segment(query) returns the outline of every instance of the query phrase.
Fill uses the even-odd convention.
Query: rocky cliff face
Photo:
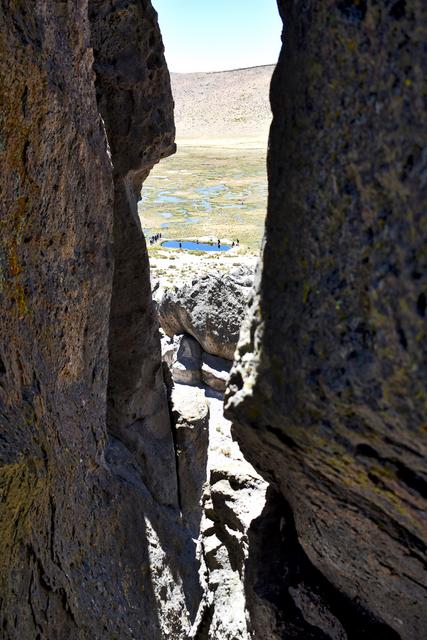
[[[173,422],[171,427],[163,379],[157,321],[151,305],[147,256],[134,205],[142,182],[155,161],[173,151],[172,101],[155,12],[148,0],[59,2],[0,0],[0,160],[1,164],[0,287],[0,634],[5,640],[133,638],[176,639],[376,638],[420,640],[426,627],[425,514],[426,310],[425,113],[422,101],[424,10],[416,0],[383,2],[293,0],[279,3],[286,24],[285,47],[272,84],[273,121],[269,159],[270,195],[263,263],[228,388],[227,411],[245,455],[272,485],[269,489],[228,438],[229,423],[220,416],[221,399],[213,389],[194,387],[195,411],[187,388],[172,394]],[[197,381],[223,385],[227,367],[198,350]],[[171,373],[180,376],[195,353],[181,337]],[[267,494],[261,514],[252,507]]]
[[[157,159],[173,151],[172,101],[156,16],[149,2],[90,2],[48,2],[40,0],[30,4],[18,0],[0,2],[0,142],[1,180],[0,289],[1,302],[0,403],[0,637],[7,639],[66,638],[142,638],[185,637],[195,617],[200,598],[195,546],[182,523],[178,505],[174,448],[162,378],[157,325],[152,310],[145,248],[134,205],[143,178]]]
[[[235,421],[234,433],[249,460],[279,489],[295,519],[296,534],[306,559],[347,602],[338,612],[338,620],[348,637],[422,638],[426,627],[426,398],[426,203],[425,170],[426,121],[422,95],[426,69],[420,25],[425,25],[425,9],[417,2],[293,2],[280,2],[285,27],[283,51],[272,84],[273,123],[270,136],[269,171],[270,191],[263,261],[249,319],[243,332],[228,392],[227,415]],[[310,618],[306,607],[306,621],[322,629],[319,618]],[[348,604],[358,609],[350,621]],[[341,637],[329,631],[327,637]]]
[[[50,627],[59,637],[76,636],[76,628],[88,625],[91,599],[96,602],[101,620],[109,603],[113,607],[112,589],[104,586],[108,556],[101,560],[95,551],[108,510],[108,473],[104,465],[108,319],[111,288],[112,175],[104,129],[97,110],[92,67],[93,59],[89,44],[89,25],[84,3],[35,3],[30,15],[27,2],[0,3],[1,36],[0,131],[1,187],[1,339],[0,534],[2,549],[0,562],[1,628],[2,638],[46,638]],[[96,593],[104,587],[110,592],[102,605]],[[80,584],[87,584],[87,595],[83,595]]]
[[[157,16],[150,3],[116,1],[107,5],[104,1],[90,0],[91,42],[94,49],[97,97],[100,111],[105,123],[114,170],[113,249],[115,265],[110,315],[109,338],[108,427],[114,438],[125,444],[138,459],[144,481],[156,497],[165,504],[176,504],[175,461],[166,396],[162,377],[158,325],[151,298],[148,257],[137,211],[137,205],[143,181],[155,163],[175,150],[174,139],[173,104],[168,73],[163,54],[163,47],[157,23]]]

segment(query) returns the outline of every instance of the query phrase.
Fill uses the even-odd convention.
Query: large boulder
[[[406,0],[380,3],[361,1],[317,2],[279,2],[285,25],[286,51],[281,55],[271,89],[273,117],[269,154],[269,199],[263,262],[250,317],[242,334],[226,400],[227,415],[235,422],[234,433],[245,454],[266,477],[271,478],[292,509],[299,542],[308,558],[342,597],[337,617],[349,637],[374,637],[419,640],[425,637],[427,622],[427,534],[426,507],[427,451],[426,428],[427,400],[426,270],[427,207],[426,176],[427,120],[424,106],[426,59],[420,25],[425,25],[425,4]]]
[[[242,266],[234,271],[223,274],[210,273],[192,281],[192,283],[166,290],[159,305],[160,325],[168,336],[181,333],[188,333],[196,338],[206,352],[232,361],[237,343],[242,320],[247,308],[248,299],[253,281],[252,271]]]
[[[135,210],[140,181],[158,159],[173,150],[172,98],[156,14],[149,0],[91,0],[78,0],[58,2],[16,0],[0,3],[0,539],[0,635],[2,640],[136,638],[185,637],[200,596],[193,544],[182,526],[178,502],[174,446],[162,377],[156,315],[152,312],[145,244]]]
[[[193,337],[183,334],[174,338],[174,343],[176,347],[175,357],[171,368],[173,382],[195,386],[201,383],[201,356],[202,352],[199,343]]]

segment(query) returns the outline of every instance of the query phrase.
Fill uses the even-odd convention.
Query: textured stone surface
[[[172,144],[171,100],[155,16],[149,2],[91,2],[94,44],[98,43],[98,97],[110,137],[114,174],[96,98],[87,1],[66,2],[33,1],[0,1],[0,160],[1,165],[0,268],[0,634],[5,640],[139,638],[186,638],[201,599],[194,545],[182,522],[178,502],[173,444],[162,381],[156,318],[152,317],[145,250],[136,217],[132,218],[137,190],[146,171]],[[109,426],[107,430],[107,381],[109,358],[111,363],[109,392]],[[117,92],[109,88],[106,77],[114,76]],[[109,46],[111,60],[105,60],[102,46]],[[126,62],[129,51],[137,51],[136,58]],[[123,318],[118,318],[117,304],[123,304]],[[129,262],[138,268],[129,275]],[[113,310],[109,327],[112,286]],[[113,253],[113,208],[115,249]]]
[[[201,371],[203,382],[210,387],[217,391],[224,392],[226,387],[231,367],[231,361],[220,358],[204,352],[202,355],[202,360]]]
[[[124,598],[123,584],[116,573],[116,597],[103,578],[110,561],[102,556],[109,542],[96,549],[108,506],[108,498],[102,487],[108,477],[102,463],[105,440],[105,415],[108,319],[112,274],[111,243],[113,184],[106,139],[96,104],[85,2],[57,3],[50,12],[46,2],[34,2],[29,15],[27,2],[0,2],[0,161],[1,165],[0,268],[1,343],[0,406],[0,626],[2,638],[78,637],[78,629],[91,628],[92,598],[101,621],[108,606],[117,612]]]
[[[89,0],[89,6],[95,62],[96,84],[99,108],[105,123],[114,169],[115,200],[114,205],[114,276],[111,306],[109,343],[110,361],[108,389],[108,429],[137,455],[145,482],[163,503],[170,504],[176,502],[174,454],[161,366],[160,348],[157,331],[157,320],[151,296],[148,256],[137,210],[142,181],[159,159],[174,152],[173,106],[168,73],[163,54],[163,47],[157,23],[157,15],[149,2],[115,0],[107,4],[102,0]],[[161,459],[162,473],[157,468]]]
[[[209,439],[205,472],[206,479],[201,497],[203,510],[200,525],[199,548],[202,583],[204,591],[198,614],[190,637],[196,640],[250,640],[247,624],[247,602],[246,571],[249,553],[249,529],[253,519],[261,515],[264,507],[267,484],[244,458],[237,444],[231,437],[231,424],[223,416],[223,395],[204,387],[203,393],[209,406]],[[194,392],[194,388],[187,388],[187,397]]]
[[[223,395],[206,385],[195,386],[190,379],[190,383],[173,383],[170,396],[177,464],[178,492],[183,525],[190,531],[199,567],[202,593],[197,614],[187,638],[197,640],[249,640],[247,613],[247,598],[258,619],[258,596],[254,596],[251,589],[255,580],[259,588],[260,582],[249,557],[250,547],[249,530],[254,519],[261,516],[264,508],[267,484],[243,457],[238,445],[231,439],[231,423],[223,417]],[[195,339],[182,334],[171,339],[166,338],[167,345],[163,349],[166,356],[165,365],[174,370],[177,354],[184,343],[184,352],[194,354],[194,343],[201,350]],[[274,622],[279,614],[273,607],[271,617]],[[246,566],[254,577],[246,579]],[[168,357],[172,345],[174,356]],[[170,561],[172,566],[177,562],[175,558]],[[200,358],[198,364],[200,373]]]
[[[166,365],[174,382],[179,384],[196,385],[205,384],[214,390],[224,393],[232,363],[231,361],[203,352],[198,342],[192,337],[187,334],[181,334],[168,337],[160,329],[162,360]]]
[[[202,364],[201,360],[202,352],[199,343],[192,337],[182,333],[181,335],[174,338],[176,352],[172,362],[171,372],[174,382],[193,385],[197,385],[201,383],[201,368]]]
[[[186,525],[190,528],[194,540],[199,536],[202,511],[201,499],[204,485],[207,478],[207,465],[209,434],[209,407],[206,401],[203,389],[199,387],[190,388],[185,384],[175,384],[171,398],[175,435],[180,505]]]
[[[280,2],[285,24],[285,46],[273,79],[272,94],[273,121],[268,165],[270,191],[262,271],[258,277],[250,315],[241,339],[228,391],[227,414],[236,422],[234,432],[249,460],[279,488],[292,507],[299,541],[313,565],[350,600],[356,601],[366,613],[383,622],[382,637],[422,639],[427,625],[426,578],[426,346],[426,119],[422,96],[426,73],[421,24],[425,25],[425,7],[416,2],[293,2]]]
[[[397,640],[400,636],[383,623],[373,620],[372,615],[364,609],[356,599],[350,600],[326,578],[311,562],[299,542],[292,511],[282,496],[270,487],[267,492],[265,507],[259,517],[252,522],[248,532],[248,560],[245,566],[245,592],[249,633],[258,640],[280,640],[284,638],[309,638],[315,640],[357,640],[361,638],[376,638]]]
[[[196,338],[206,352],[232,361],[237,342],[241,323],[247,308],[247,301],[253,280],[252,271],[242,267],[232,272],[219,275],[212,273],[203,276],[184,286],[166,290],[159,304],[159,314],[161,327],[168,336],[181,333],[188,333]]]

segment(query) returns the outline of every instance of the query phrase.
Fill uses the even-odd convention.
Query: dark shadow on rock
[[[177,636],[184,633],[183,619],[195,617],[201,596],[195,543],[183,524],[178,502],[175,453],[162,368],[157,316],[152,301],[147,250],[137,210],[142,184],[155,163],[175,152],[172,93],[156,14],[150,1],[90,0],[89,9],[98,108],[103,119],[111,153],[114,183],[113,232],[112,250],[114,262],[108,341],[109,358],[108,364],[107,415],[108,444],[106,458],[117,494],[111,493],[111,500],[116,507],[118,549],[130,559],[125,565],[132,608],[136,617],[153,619],[152,633],[142,637],[164,637],[170,621],[166,619],[160,620],[168,603],[173,599],[178,611],[187,609],[176,629]]]
[[[149,612],[150,630],[158,632],[159,636],[151,635],[150,638],[164,637],[164,626],[159,623],[162,616],[162,600],[165,605],[168,599],[175,598],[179,607],[178,597],[172,591],[175,585],[181,585],[189,620],[193,623],[202,597],[202,593],[198,577],[199,564],[196,558],[196,547],[190,531],[183,526],[182,517],[178,509],[159,506],[142,480],[138,463],[132,453],[118,439],[110,438],[107,454],[107,461],[115,479],[115,500],[117,499],[120,521],[127,523],[126,530],[118,532],[121,547],[129,558],[128,567],[140,567],[140,572],[135,571],[132,579],[136,583],[131,585],[131,592],[137,591],[139,602],[137,606]],[[165,572],[170,573],[171,581],[167,580]],[[181,634],[185,631],[177,629]],[[144,511],[140,510],[143,503]]]
[[[249,556],[246,564],[245,589],[250,622],[249,627],[257,640],[274,640],[293,638],[303,640],[399,640],[400,636],[391,628],[375,619],[371,614],[338,590],[314,567],[299,543],[291,509],[282,496],[270,487],[267,493],[266,505],[261,515],[253,521],[249,530]]]

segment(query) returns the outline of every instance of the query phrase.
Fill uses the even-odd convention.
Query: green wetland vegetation
[[[239,239],[241,250],[254,253],[259,251],[263,233],[267,198],[266,151],[260,148],[247,148],[228,146],[181,146],[173,157],[164,159],[155,167],[144,185],[141,200],[138,207],[143,229],[147,238],[161,231],[163,239],[178,240],[208,237],[234,240]],[[150,253],[156,252],[161,245],[149,246]]]

